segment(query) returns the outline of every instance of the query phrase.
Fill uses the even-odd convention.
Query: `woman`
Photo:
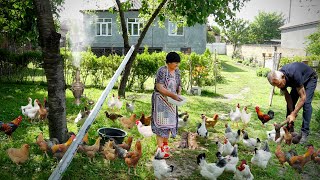
[[[152,96],[152,121],[151,125],[153,133],[157,134],[157,151],[161,151],[162,158],[170,158],[168,140],[170,134],[171,132],[172,137],[175,137],[177,133],[178,121],[178,112],[176,106],[168,102],[167,97],[170,97],[175,100],[180,101],[182,100],[179,97],[181,90],[181,83],[180,72],[178,68],[180,61],[180,56],[175,52],[169,52],[166,57],[166,66],[163,66],[158,69],[155,79],[155,83],[154,92]]]

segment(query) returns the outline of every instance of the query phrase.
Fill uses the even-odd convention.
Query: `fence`
[[[226,43],[214,43],[210,44],[207,44],[206,46],[207,50],[208,48],[210,52],[213,53],[215,52],[215,48],[217,50],[217,54],[222,55],[226,55]]]

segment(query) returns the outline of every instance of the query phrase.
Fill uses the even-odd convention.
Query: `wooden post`
[[[274,61],[273,69],[271,70],[278,70],[281,58],[281,53],[277,53],[276,51],[276,47],[275,50],[273,58],[273,63]],[[272,105],[272,101],[274,92],[275,86],[272,86],[270,93],[269,104],[270,107]]]

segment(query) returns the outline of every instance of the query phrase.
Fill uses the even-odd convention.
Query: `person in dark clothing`
[[[312,68],[305,64],[300,62],[293,62],[295,63],[288,64],[282,67],[279,71],[275,70],[270,72],[267,77],[268,80],[271,85],[280,88],[284,93],[287,104],[287,119],[290,122],[294,122],[300,109],[303,107],[303,116],[302,114],[303,120],[301,129],[302,135],[302,139],[301,137],[300,143],[305,143],[309,134],[309,129],[312,112],[312,106],[311,104],[313,97],[317,84],[317,80],[318,78],[316,72]],[[288,92],[287,87],[291,87],[290,93]]]

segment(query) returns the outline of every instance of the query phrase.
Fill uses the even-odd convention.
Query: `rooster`
[[[22,116],[19,116],[13,120],[12,121],[8,123],[4,123],[0,121],[0,130],[3,131],[4,131],[4,133],[8,135],[11,140],[12,138],[12,134],[19,126],[22,120]]]
[[[274,118],[274,112],[271,110],[269,110],[267,114],[265,114],[261,111],[259,106],[256,106],[255,109],[257,113],[258,117],[258,118],[262,123],[264,127],[264,124],[268,122],[269,121]]]
[[[168,178],[173,171],[174,166],[172,165],[169,166],[164,159],[162,159],[160,154],[161,152],[161,150],[159,148],[154,158],[152,161],[152,165],[154,169],[154,173],[155,177],[159,180],[163,179]]]
[[[218,159],[218,162],[216,163],[207,163],[205,153],[199,154],[197,157],[197,164],[199,165],[200,169],[200,173],[203,177],[211,180],[215,180],[223,173],[227,163],[225,159],[226,158],[223,158],[220,152],[217,152],[216,155]]]
[[[311,161],[312,156],[315,150],[314,149],[313,145],[308,145],[308,149],[306,153],[302,155],[298,155],[291,153],[286,153],[286,159],[290,166],[299,172],[302,172],[304,165],[310,161]]]
[[[247,164],[246,160],[242,160],[241,164],[238,166],[233,178],[233,179],[238,180],[253,180],[254,178],[254,177],[251,172],[250,169],[250,168]]]
[[[130,168],[133,167],[134,169],[134,173],[136,176],[136,167],[142,155],[142,149],[140,140],[138,140],[135,145],[135,150],[127,153],[125,157],[125,163],[127,164],[128,168],[128,174],[130,174]]]

